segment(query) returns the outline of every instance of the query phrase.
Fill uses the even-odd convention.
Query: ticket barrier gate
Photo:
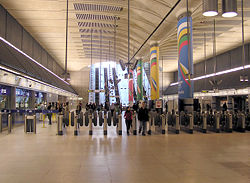
[[[12,129],[12,117],[10,113],[10,110],[2,110],[0,113],[0,134],[3,130],[3,115],[6,115],[7,117],[7,121],[8,133],[11,133]]]
[[[189,132],[187,133],[193,134],[194,121],[193,114],[191,113],[186,113],[182,111],[180,114],[180,118],[182,127],[183,130]]]
[[[174,133],[179,134],[180,132],[180,118],[178,113],[174,114],[176,113],[171,114],[169,111],[167,117],[168,127],[168,131],[174,131]]]
[[[133,131],[133,135],[137,135],[137,126],[136,113],[133,113],[132,124]]]
[[[63,135],[63,115],[61,114],[58,115],[57,129],[57,135],[61,135],[59,136]]]
[[[122,114],[118,114],[118,120],[117,127],[118,135],[122,135]]]
[[[223,114],[222,113],[220,122],[221,124],[221,129],[226,132],[232,133],[232,127],[233,123],[232,125],[233,119],[233,115],[229,112],[225,113],[227,114]]]
[[[246,118],[244,113],[240,112],[241,113],[236,114],[234,118],[233,124],[233,128],[235,131],[244,132],[245,132],[246,122]]]
[[[103,131],[104,135],[107,135],[107,125],[108,127],[107,120],[108,122],[107,115],[107,111],[104,111],[104,115],[103,124]]]
[[[24,128],[24,132],[27,133],[29,132],[32,133],[36,134],[36,115],[31,115],[32,114],[28,115],[25,115]]]
[[[218,112],[213,113],[215,114],[207,114],[207,129],[210,130],[211,130],[217,133],[220,133],[220,124],[221,114]]]
[[[166,118],[167,114],[162,114],[161,117],[161,122],[162,134],[166,134],[166,133],[168,130],[168,125],[167,118],[168,120],[167,116]]]

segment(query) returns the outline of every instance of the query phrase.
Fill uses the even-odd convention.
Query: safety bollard
[[[202,132],[205,133],[207,132],[207,115],[205,112],[203,115],[203,119]]]
[[[133,131],[133,135],[137,135],[137,126],[136,119],[136,115],[134,112],[132,120]]]
[[[176,114],[176,125],[175,123],[176,127],[176,134],[179,134],[180,132],[180,123],[179,114]]]
[[[216,133],[220,133],[220,114],[218,113],[215,114],[216,119],[215,124],[215,129]]]
[[[90,114],[89,117],[89,135],[93,135],[92,124],[92,114]]]
[[[152,119],[152,114],[150,112],[149,117],[149,126],[148,135],[151,135],[152,133],[151,129]]]
[[[34,117],[33,122],[33,133],[36,134],[36,115],[33,115],[33,119]]]
[[[11,119],[11,114],[8,114],[8,133],[11,133],[12,128]]]
[[[78,134],[78,132],[77,123],[78,125],[77,121],[78,115],[75,115],[74,118],[74,136],[77,136]]]
[[[2,113],[0,111],[0,132],[2,132]]]
[[[57,132],[57,134],[59,135],[63,135],[63,115],[59,114],[61,115],[58,115],[57,129],[58,134]]]
[[[230,113],[228,113],[228,124],[229,122],[228,127],[228,132],[232,133],[232,126],[233,128],[232,121],[232,114]]]
[[[117,116],[119,117],[118,126],[118,134],[121,135],[122,135],[122,115],[120,114]]]
[[[167,130],[166,125],[167,127],[166,119],[164,114],[161,115],[162,123],[162,134],[165,134],[166,132],[166,128]]]
[[[107,114],[105,111],[104,118],[103,131],[104,135],[107,135]]]
[[[42,114],[43,125],[42,128],[46,128],[45,123],[45,114]]]
[[[189,133],[192,134],[193,134],[193,129],[194,121],[193,114],[189,114]]]

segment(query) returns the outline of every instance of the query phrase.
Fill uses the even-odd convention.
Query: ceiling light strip
[[[52,85],[36,79],[31,77],[15,71],[2,66],[0,66],[0,69],[5,71],[16,75],[24,78],[29,79],[33,81],[37,82],[41,84],[43,84],[47,86],[51,87],[55,89],[60,90],[63,92],[75,95],[75,96],[77,95],[73,93],[62,89]]]
[[[0,37],[0,41],[1,40],[13,48],[17,51],[25,56],[31,60],[38,65],[45,69],[45,70],[49,72],[62,81],[68,85],[70,85],[70,84],[61,78],[53,72],[42,65],[31,57],[16,47],[6,40],[4,38]]]
[[[192,80],[194,80],[194,81],[203,79],[208,78],[215,76],[219,76],[220,75],[229,73],[241,70],[243,70],[243,66],[239,67],[238,67],[231,69],[223,71],[222,71],[215,73],[205,75],[193,78]],[[179,82],[174,82],[176,83],[171,83],[170,86],[173,86],[178,85]],[[250,65],[246,65],[245,68],[250,68]]]

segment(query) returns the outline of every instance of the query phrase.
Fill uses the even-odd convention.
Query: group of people
[[[133,112],[130,107],[127,107],[127,108],[124,115],[125,120],[127,129],[127,135],[129,135],[130,128],[132,125],[132,120],[134,112],[136,112],[138,115],[138,119],[140,122],[139,131],[139,135],[141,132],[144,137],[146,135],[146,131],[147,121],[149,121],[149,112],[147,108],[146,107],[146,102],[142,102],[140,108],[138,103],[137,103],[133,105]]]
[[[61,114],[66,114],[64,113],[69,112],[69,104],[68,102],[62,103],[61,104],[58,100],[58,102],[49,102],[48,107],[47,105],[47,110],[51,111],[52,110],[56,110]],[[47,114],[49,121],[49,125],[53,124],[52,123],[51,119],[52,117],[52,113],[47,113]]]

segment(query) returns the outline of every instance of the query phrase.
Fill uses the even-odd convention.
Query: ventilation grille
[[[106,44],[110,44],[108,43],[113,44],[113,40],[109,41],[103,41],[102,39],[102,43],[101,41],[102,45]],[[82,39],[82,42],[85,43],[91,43],[91,40],[87,39]],[[92,43],[99,43],[100,46],[100,40],[93,40],[92,38]]]
[[[114,37],[112,36],[103,36],[102,34],[102,40],[106,39],[110,40],[108,39],[114,39]],[[87,34],[81,35],[81,38],[91,39],[91,35],[87,35],[85,35]],[[92,39],[100,39],[100,36],[98,35],[92,35]]]
[[[99,33],[110,34],[114,34],[114,31],[104,30],[91,29],[80,29],[78,30],[82,33],[91,33],[91,30],[92,30],[92,33]]]
[[[100,23],[94,22],[78,22],[78,26],[81,27],[93,27],[108,28],[113,28],[116,26],[113,24]]]
[[[108,12],[118,12],[123,10],[123,8],[118,6],[101,5],[93,4],[86,4],[78,3],[74,3],[74,6],[75,10],[80,11],[93,11]]]
[[[114,21],[115,19],[117,20],[121,19],[119,17],[106,15],[102,15],[86,14],[76,14],[76,18],[82,20],[82,19],[87,20],[99,20],[110,21]]]

